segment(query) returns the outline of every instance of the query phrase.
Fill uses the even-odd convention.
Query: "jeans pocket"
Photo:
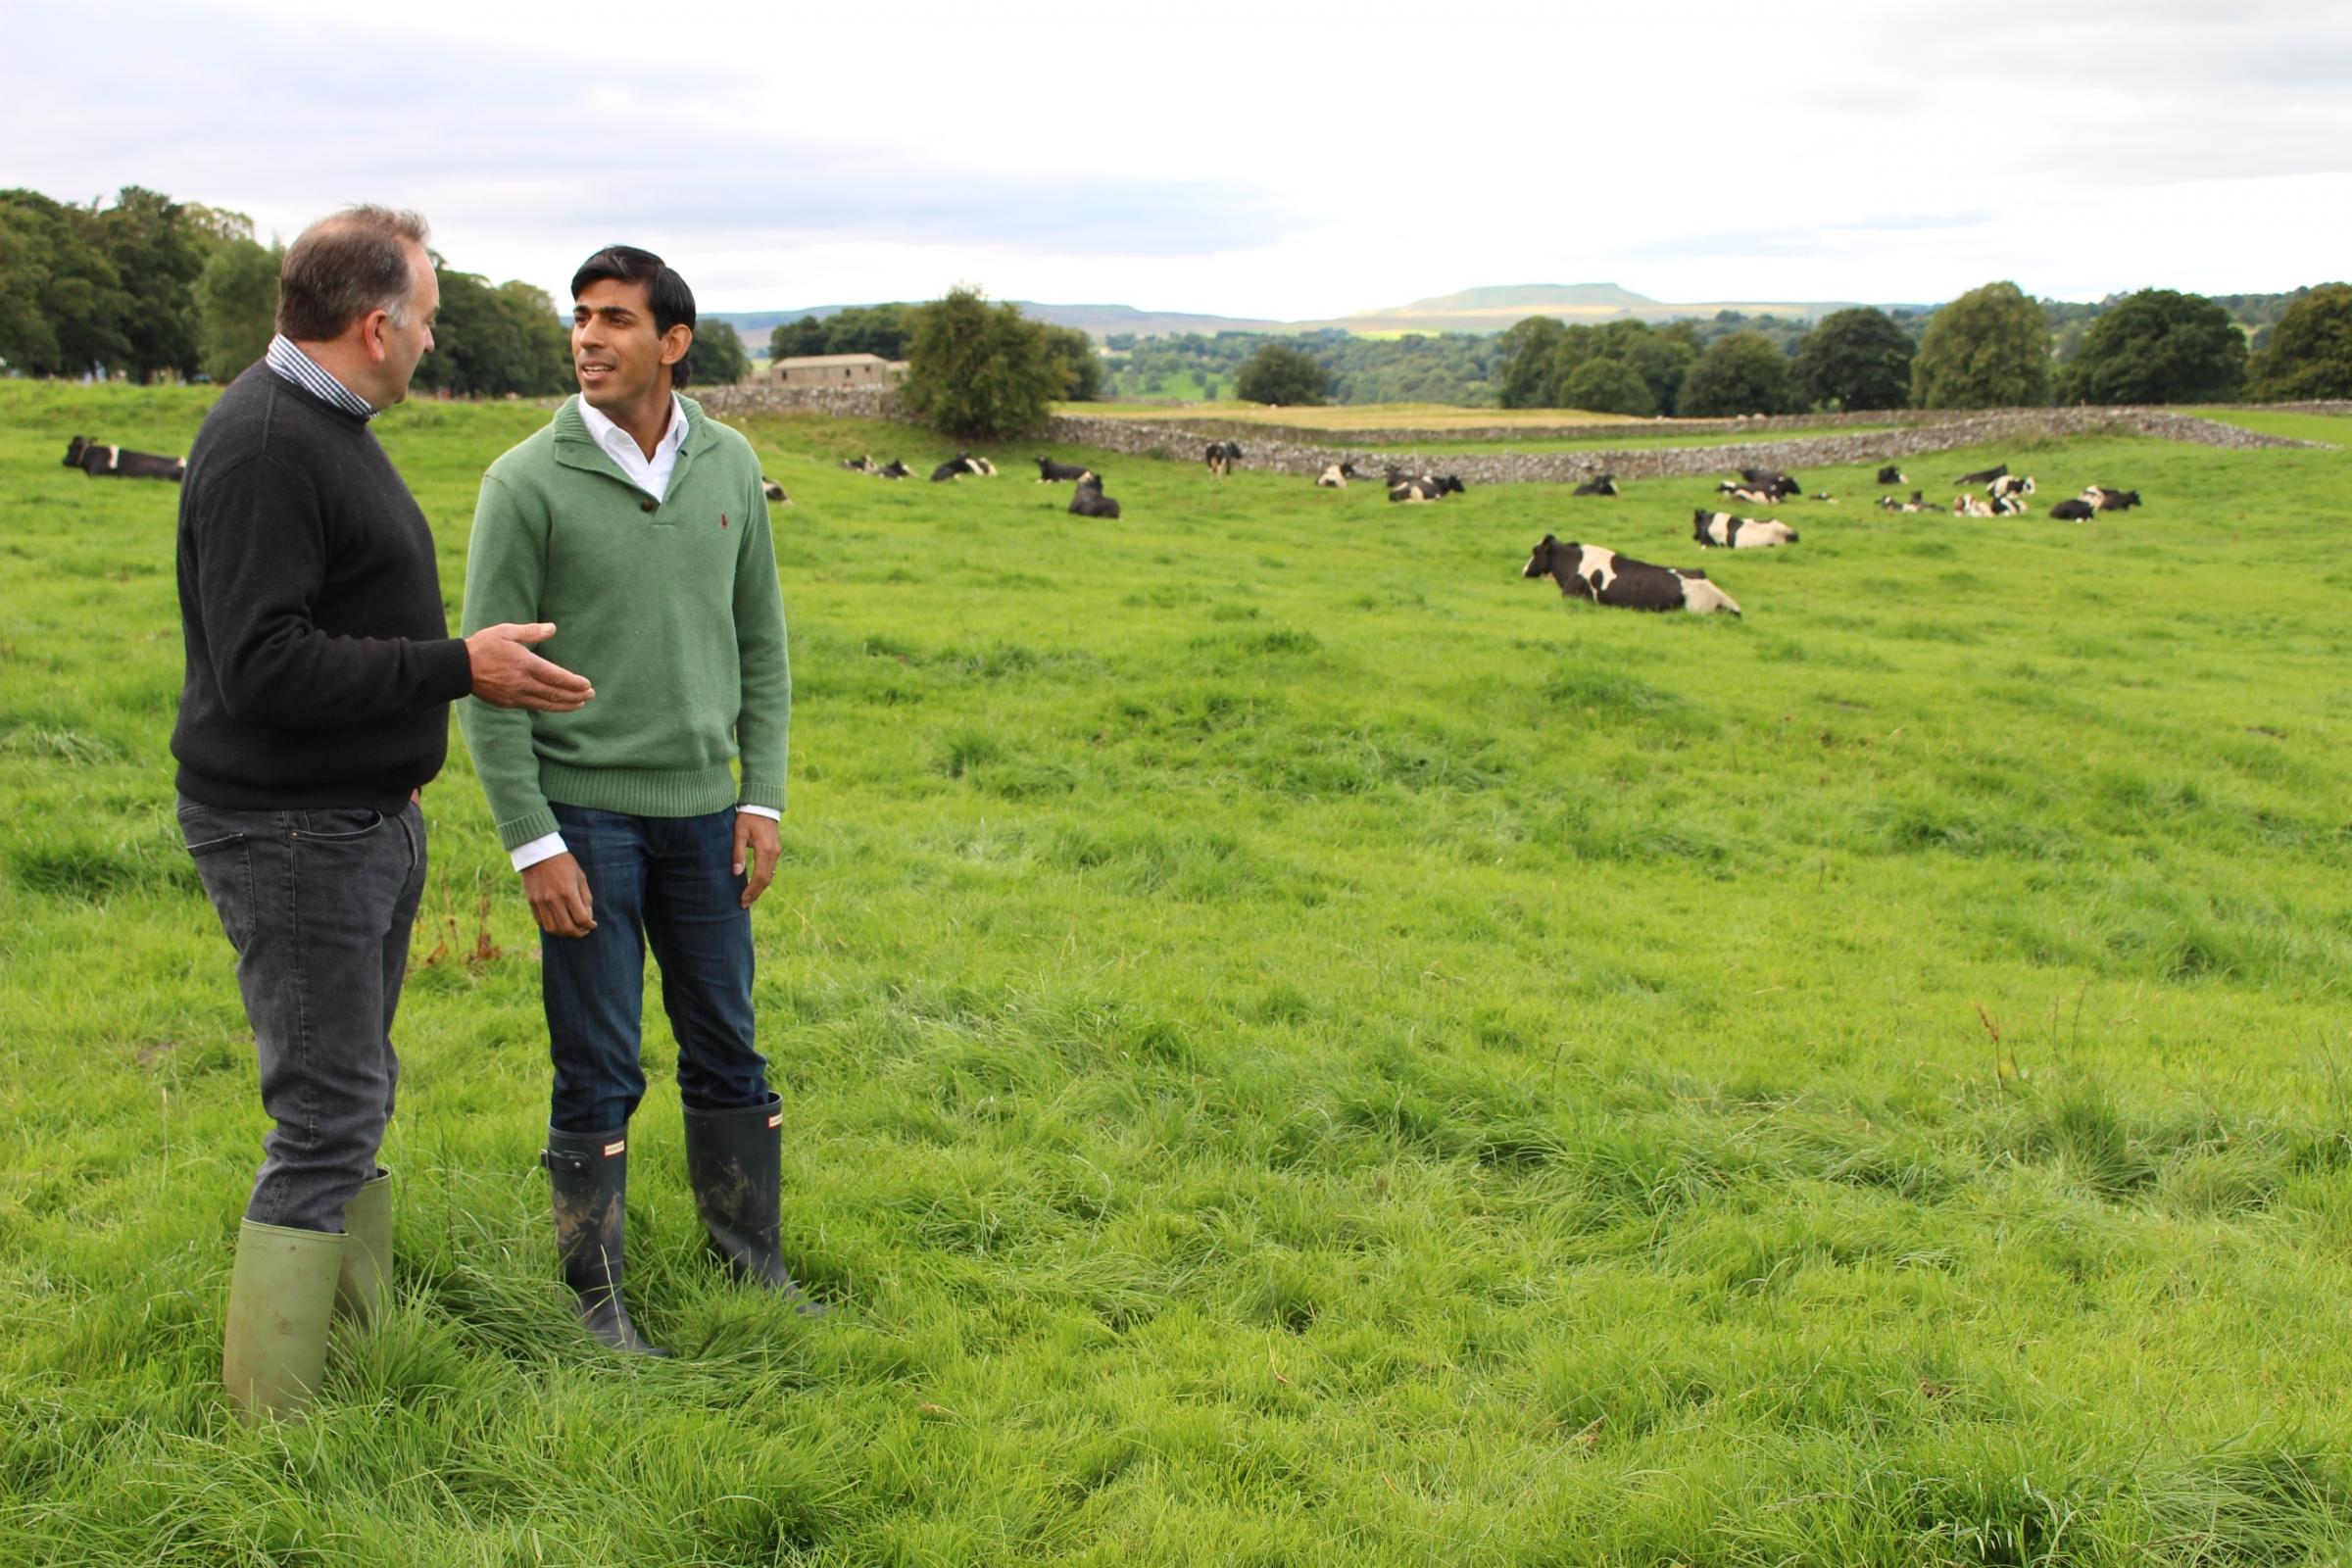
[[[251,937],[254,914],[252,853],[249,833],[242,830],[221,832],[222,823],[206,820],[203,813],[182,811],[179,818],[184,843],[231,948],[242,955]]]
[[[310,840],[331,842],[363,839],[378,831],[387,819],[379,812],[367,808],[312,808],[301,812],[305,824],[299,836]]]

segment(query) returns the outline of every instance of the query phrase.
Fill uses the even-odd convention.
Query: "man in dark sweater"
[[[361,206],[318,221],[300,236],[283,261],[276,335],[266,356],[225,391],[206,419],[189,457],[176,548],[187,667],[172,744],[183,838],[237,956],[236,973],[258,1050],[263,1106],[274,1122],[240,1230],[223,1338],[223,1380],[242,1418],[295,1413],[323,1374],[329,1319],[338,1306],[367,1326],[377,1318],[390,1262],[389,1177],[374,1162],[393,1104],[398,1062],[389,1038],[425,868],[425,831],[417,795],[445,760],[449,704],[467,694],[499,707],[572,711],[593,696],[588,682],[530,652],[555,626],[497,624],[462,641],[448,636],[432,540],[425,517],[368,426],[374,414],[404,398],[417,360],[431,347],[438,289],[420,218]]]

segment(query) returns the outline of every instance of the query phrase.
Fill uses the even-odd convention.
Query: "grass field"
[[[1056,413],[1141,419],[1191,417],[1338,431],[1405,428],[1435,431],[1525,426],[1542,427],[1621,422],[1637,428],[1652,423],[1628,416],[1575,411],[1480,409],[1431,404],[1368,404],[1293,407],[1221,400],[1211,403],[1170,407],[1164,404],[1064,403],[1055,405]]]
[[[461,750],[427,796],[436,878],[403,1014],[396,1317],[342,1356],[307,1427],[244,1433],[216,1391],[225,1269],[263,1127],[227,950],[173,834],[167,741],[179,676],[170,486],[88,480],[57,464],[70,433],[183,451],[201,394],[0,387],[0,1563],[2106,1564],[2340,1563],[2352,1549],[2352,540],[2338,519],[2352,454],[2109,441],[1948,454],[2036,473],[2044,502],[2092,480],[2140,488],[2146,508],[2087,524],[1906,518],[1798,502],[1799,546],[1705,560],[1744,621],[1572,609],[1517,569],[1545,531],[1685,565],[1707,478],[1638,483],[1616,502],[1517,485],[1399,509],[1377,490],[1095,454],[1126,516],[1095,524],[1026,478],[890,486],[833,466],[860,450],[924,465],[952,449],[897,427],[767,418],[745,426],[797,504],[777,515],[798,695],[785,868],[758,912],[762,1037],[788,1106],[787,1250],[836,1312],[814,1326],[721,1283],[703,1255],[663,1072],[637,1124],[630,1284],[639,1322],[680,1359],[624,1365],[570,1328],[535,1167],[547,1078],[532,932]],[[479,468],[546,416],[527,406],[415,405],[380,426],[436,527],[453,611]],[[1870,492],[1861,467],[1802,473],[1808,489]],[[648,1062],[672,1054],[657,1006]]]

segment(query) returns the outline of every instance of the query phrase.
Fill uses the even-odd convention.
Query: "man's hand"
[[[466,639],[470,664],[473,696],[494,707],[551,711],[572,711],[582,707],[594,694],[590,681],[532,653],[527,645],[542,642],[556,634],[554,623],[503,623],[485,627]]]
[[[592,896],[586,879],[575,858],[566,851],[528,866],[521,873],[525,894],[541,931],[552,935],[575,938],[585,937],[595,929]]]
[[[743,876],[749,864],[749,878],[741,896],[741,906],[749,910],[772,881],[780,857],[780,830],[776,820],[757,813],[738,811],[735,819],[732,872]]]

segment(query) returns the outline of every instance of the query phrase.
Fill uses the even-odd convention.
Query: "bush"
[[[751,370],[751,362],[739,334],[731,323],[716,318],[698,321],[685,363],[690,386],[700,388],[731,385],[743,379]]]
[[[959,285],[941,300],[918,308],[908,353],[909,368],[901,388],[902,403],[916,419],[957,440],[996,440],[1026,434],[1043,424],[1053,401],[1062,393],[1064,371],[1049,358],[1044,332],[1009,303],[990,305],[976,289]]]
[[[1307,354],[1271,343],[1257,350],[1237,374],[1235,395],[1240,400],[1263,404],[1291,406],[1316,406],[1325,402],[1330,378],[1320,364]]]

